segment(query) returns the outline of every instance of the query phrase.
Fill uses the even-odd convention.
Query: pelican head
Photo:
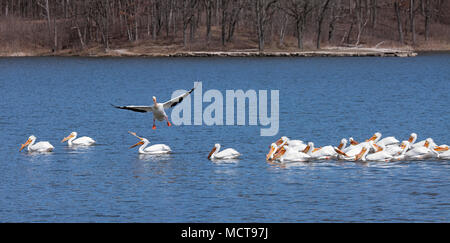
[[[274,143],[278,146],[279,146],[284,143],[288,143],[287,142],[289,139],[285,136],[283,136]]]
[[[23,149],[24,148],[28,146],[28,145],[36,140],[36,137],[33,135],[31,135],[24,144],[21,144],[21,147],[19,151],[22,151]]]
[[[308,144],[302,152],[307,154],[311,149],[312,148],[314,147],[314,143],[312,142],[308,142]]]
[[[274,153],[276,152],[278,147],[276,143],[272,143],[270,147],[270,151],[269,152],[266,156],[266,160],[272,160],[273,158]]]
[[[148,144],[150,143],[149,140],[148,140],[145,138],[137,136],[138,135],[134,132],[129,131],[130,134],[136,137],[140,140],[139,142],[131,146],[130,145],[130,149],[135,147],[139,145]]]
[[[368,141],[372,141],[376,142],[381,138],[382,134],[380,132],[376,132],[371,138],[370,137]]]
[[[152,97],[152,98],[155,105],[157,104],[157,101],[155,96]]]
[[[338,147],[337,148],[341,149],[346,146],[346,145],[348,141],[346,140],[348,139],[342,138],[340,143]]]
[[[61,142],[62,143],[66,141],[71,139],[72,138],[77,136],[77,132],[71,132],[68,136],[64,138]]]
[[[352,138],[354,137],[350,137],[349,140],[351,145],[358,145],[359,143]]]
[[[214,146],[208,155],[208,157],[206,158],[211,159],[212,155],[217,151],[220,149],[220,144],[215,144]]]
[[[403,149],[408,149],[410,145],[410,141],[408,140],[404,140],[406,141],[402,141],[401,145],[400,143],[400,147],[403,151]]]
[[[142,145],[148,143],[146,144],[150,143],[149,140],[148,140],[145,138],[140,138],[140,141],[137,143],[129,147],[130,149],[135,147],[139,145]]]
[[[434,142],[432,138],[428,138],[425,140],[424,147],[429,148],[430,144]]]
[[[411,133],[409,139],[408,138],[409,143],[413,144],[413,142],[414,144],[417,138],[417,134],[415,133]]]

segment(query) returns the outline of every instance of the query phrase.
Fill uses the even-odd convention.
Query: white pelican
[[[299,151],[301,151],[305,149],[307,145],[301,140],[292,140],[288,138],[285,135],[275,142],[276,145],[280,147],[284,145],[287,145],[292,149]]]
[[[285,145],[280,148],[279,148],[278,152],[274,154],[271,160],[277,160],[283,163],[284,162],[302,162],[307,161],[311,159],[311,156],[305,153],[297,151],[298,150],[293,149],[286,145]]]
[[[364,145],[360,150],[359,152],[354,154],[355,155],[350,155],[340,150],[336,147],[334,147],[335,151],[340,155],[339,158],[350,161],[357,161],[361,160],[364,161],[366,160],[366,156],[370,149],[372,143],[373,145],[373,141],[370,141]]]
[[[73,145],[78,146],[89,146],[93,145],[96,141],[89,137],[85,136],[79,138],[75,138],[77,137],[77,132],[71,132],[69,136],[65,137],[61,142],[62,143],[66,141],[68,141],[68,145],[71,146]]]
[[[431,143],[434,141],[430,138],[427,138],[422,146],[411,146],[411,149],[406,152],[405,155],[405,159],[410,160],[418,160],[427,159],[431,158],[438,157],[438,152],[437,152],[432,149],[430,149]]]
[[[302,152],[307,154],[313,158],[314,159],[322,160],[323,159],[330,159],[336,157],[337,154],[333,147],[329,145],[327,146],[316,148],[314,147],[314,143],[312,142],[308,142],[308,144],[306,148]]]
[[[221,145],[219,144],[215,144],[213,148],[210,152],[208,156],[208,159],[212,160],[217,159],[234,159],[238,158],[241,154],[239,152],[232,148],[228,148],[222,151],[220,151]]]
[[[415,143],[417,139],[417,134],[415,133],[411,133],[409,139],[408,138],[409,145],[411,145]]]
[[[386,146],[400,143],[401,142],[394,137],[392,136],[388,137],[386,137],[382,139],[375,143],[379,146],[383,146],[382,145]]]
[[[364,142],[360,143],[359,143],[356,141],[351,137],[349,138],[350,144],[350,146],[343,150],[341,151],[348,154],[349,152],[353,150],[356,152],[362,151],[360,150],[367,145],[368,145],[369,141],[373,141],[376,144],[381,137],[382,136],[381,133],[377,132],[373,135],[373,136]],[[369,150],[371,148],[370,146]]]
[[[411,149],[414,149],[419,147],[423,147],[426,143],[428,140],[428,145],[433,148],[436,147],[437,147],[437,145],[432,138],[428,138],[425,140],[423,140],[419,142],[412,144],[411,142]]]
[[[393,157],[390,153],[386,151],[386,148],[384,144],[382,142],[382,146],[374,144],[376,143],[371,142],[370,143],[373,147],[373,148],[376,152],[369,154],[366,155],[365,158],[368,161],[386,161],[384,162],[390,161]]]
[[[19,151],[23,151],[21,150],[26,147],[29,147],[27,148],[29,152],[49,152],[53,151],[54,147],[48,142],[46,141],[42,141],[35,144],[36,138],[34,135],[31,135],[25,143],[21,145],[21,147]]]
[[[136,144],[131,146],[130,149],[135,147],[139,145],[141,145],[138,151],[140,155],[141,154],[147,154],[151,155],[166,154],[171,152],[171,151],[170,147],[164,144],[157,144],[147,147],[150,143],[146,138],[143,138],[136,135],[136,133],[132,132],[128,132],[131,134],[136,137],[140,139],[140,142],[136,143]]]
[[[152,129],[156,129],[155,120],[161,121],[166,120],[168,126],[172,126],[169,120],[167,115],[164,110],[170,108],[171,108],[182,102],[184,98],[188,96],[197,87],[194,87],[189,91],[164,103],[157,103],[156,97],[154,96],[152,97],[154,105],[150,106],[117,106],[110,104],[114,107],[120,109],[125,109],[137,112],[145,113],[146,112],[153,112],[153,124]]]
[[[441,159],[443,159],[450,160],[450,150],[447,150],[439,154],[438,158]]]
[[[405,155],[408,150],[410,147],[410,142],[408,141],[414,141],[413,140],[409,140],[405,141],[402,141],[402,142],[399,147],[402,150],[393,155],[392,161],[396,161],[405,160]]]
[[[347,139],[343,138],[342,138],[340,143],[337,148],[341,150],[342,150],[346,149],[347,141],[348,143]]]

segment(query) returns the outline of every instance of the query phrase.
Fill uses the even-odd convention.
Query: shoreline
[[[141,57],[416,57],[419,53],[436,52],[448,52],[448,50],[438,50],[428,51],[396,49],[378,48],[359,48],[337,47],[325,48],[320,50],[298,51],[268,51],[260,52],[256,50],[216,51],[176,51],[163,53],[161,52],[133,52],[133,50],[125,49],[111,49],[106,51],[102,50],[87,50],[83,52],[69,53],[71,52],[47,53],[43,52],[39,53],[22,52],[6,53],[0,53],[0,57],[46,57],[50,56],[61,57]]]

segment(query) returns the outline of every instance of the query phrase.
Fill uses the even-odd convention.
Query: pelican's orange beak
[[[308,145],[306,147],[302,152],[304,153],[308,153],[308,152],[311,147]]]
[[[368,139],[368,141],[374,141],[377,137],[378,136],[374,134],[371,138]]]
[[[383,150],[382,147],[378,146],[377,144],[373,144],[377,151],[376,152],[382,151]]]
[[[408,142],[412,143],[414,139],[413,135],[412,137],[411,135],[408,140]]]
[[[62,143],[72,138],[73,137],[75,136],[72,135],[70,135],[66,137],[60,142]]]
[[[335,151],[339,154],[347,157],[349,156],[338,148],[337,150],[335,147]]]
[[[425,141],[424,146],[424,147],[428,148],[430,143],[427,141]]]
[[[340,143],[338,147],[336,148],[341,149],[342,149],[343,145],[343,143]]]
[[[364,146],[361,151],[357,156],[356,154],[355,160],[360,160],[363,155],[367,150]]]
[[[281,139],[279,139],[274,143],[278,146],[281,145],[283,142],[284,141],[280,138]]]
[[[353,145],[357,145],[360,143],[356,142],[358,141],[352,140],[349,142]]]
[[[209,153],[207,158],[210,159],[212,155],[216,150],[218,148],[214,147],[210,152],[211,153]]]
[[[131,146],[130,145],[130,149],[136,147],[136,146],[144,144],[144,142],[142,141],[139,142]]]
[[[448,151],[449,149],[449,147],[441,147],[439,146],[434,149],[434,150],[439,152],[444,151]]]
[[[275,153],[273,159],[271,160],[274,160],[278,158],[284,154],[285,154],[286,150],[287,149],[284,149],[283,147],[281,148]]]
[[[23,149],[24,148],[30,144],[31,143],[31,139],[28,139],[25,144],[21,144],[21,147],[19,151],[22,151]]]
[[[266,160],[269,160],[270,157],[274,151],[274,149],[271,145],[269,153],[266,155]]]
[[[321,149],[321,147],[317,147],[319,148],[314,148],[312,152],[314,153],[315,152]]]

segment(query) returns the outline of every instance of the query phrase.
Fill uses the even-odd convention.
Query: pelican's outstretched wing
[[[141,112],[143,113],[147,112],[151,112],[155,109],[154,108],[153,106],[118,106],[110,104],[114,107],[120,109],[125,109],[137,112]]]
[[[193,92],[193,90],[197,87],[194,87],[189,91],[183,94],[168,101],[164,103],[163,104],[164,109],[167,109],[173,107],[182,102],[184,98],[188,96],[189,94]]]

